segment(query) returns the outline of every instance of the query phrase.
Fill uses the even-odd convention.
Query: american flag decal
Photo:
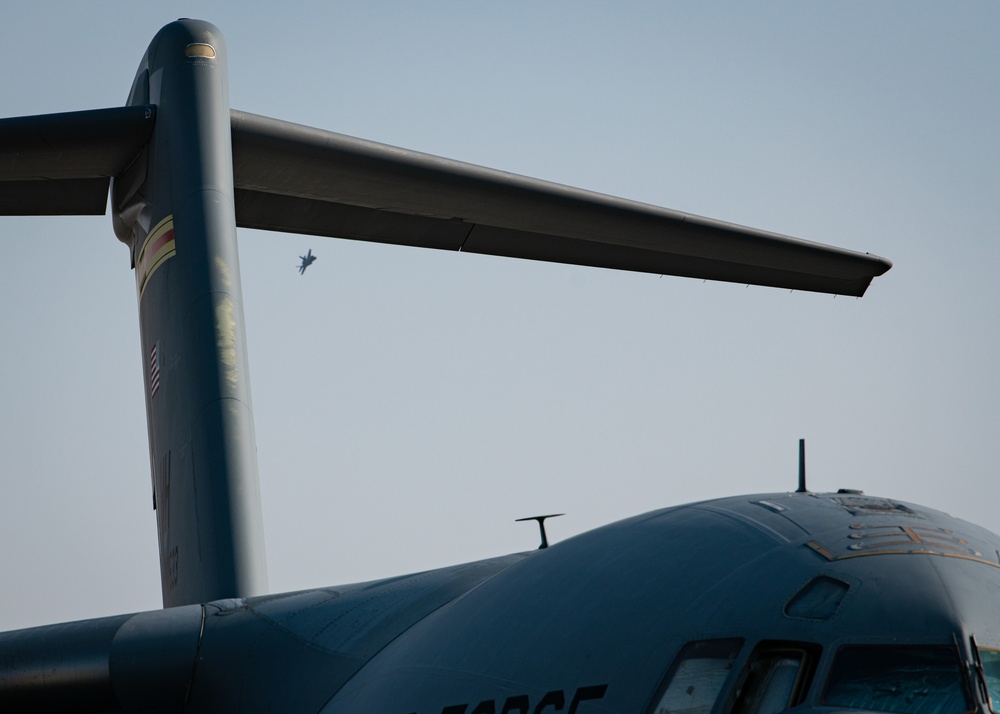
[[[154,342],[151,348],[149,361],[150,373],[150,394],[151,398],[155,397],[158,391],[160,383],[160,378],[158,354],[158,342]]]

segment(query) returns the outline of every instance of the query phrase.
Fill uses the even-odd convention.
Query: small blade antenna
[[[541,543],[538,549],[543,549],[547,548],[549,544],[547,538],[544,522],[546,519],[566,515],[561,513],[559,514],[551,514],[515,519],[515,522],[520,522],[533,520],[537,521],[540,529]]]
[[[805,439],[799,439],[799,469],[797,493],[807,493],[806,481],[805,458]]]

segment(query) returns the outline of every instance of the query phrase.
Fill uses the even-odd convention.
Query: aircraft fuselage
[[[988,694],[998,695],[1000,632],[1000,537],[930,508],[852,493],[781,493],[734,497],[664,509],[612,524],[539,550],[375,582],[188,606],[129,616],[22,631],[21,643],[45,641],[53,654],[17,652],[25,669],[21,696],[31,698],[30,670],[44,669],[85,640],[91,649],[81,659],[109,662],[105,681],[89,683],[91,691],[113,691],[120,707],[184,706],[184,711],[297,711],[449,714],[608,712],[711,714],[775,714],[790,707],[854,709],[903,713],[989,711]],[[0,654],[10,663],[14,653],[7,639]]]

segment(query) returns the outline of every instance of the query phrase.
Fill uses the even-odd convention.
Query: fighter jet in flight
[[[299,256],[302,262],[299,268],[300,274],[304,274],[305,270],[316,260],[317,256],[312,255],[310,248],[305,256]]]

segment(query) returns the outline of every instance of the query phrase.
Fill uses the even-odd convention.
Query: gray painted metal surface
[[[912,504],[855,494],[774,493],[734,497],[659,510],[610,525],[536,551],[370,583],[243,599],[0,634],[0,703],[6,711],[29,711],[52,692],[51,680],[77,680],[59,690],[62,702],[75,702],[74,711],[88,699],[111,710],[177,706],[191,712],[227,711],[378,712],[430,714],[516,711],[577,712],[651,712],[676,654],[690,641],[727,638],[742,639],[734,669],[741,670],[761,643],[798,643],[813,647],[818,657],[801,705],[820,708],[831,663],[842,646],[863,644],[949,647],[967,668],[970,707],[985,711],[985,701],[976,699],[970,636],[983,646],[1000,646],[1000,626],[994,594],[1000,586],[999,537],[967,522]],[[793,605],[799,593],[819,576],[842,583],[845,593],[830,609]],[[713,711],[728,714],[725,695]]]
[[[103,215],[106,211],[110,179],[126,170],[149,140],[154,125],[155,111],[153,107],[140,105],[60,114],[0,119],[0,173],[3,189],[0,193],[0,215]]]
[[[232,112],[237,218],[239,226],[504,256],[858,296],[862,295],[872,279],[892,267],[885,259],[496,170],[241,112]]]
[[[131,248],[136,274],[149,429],[151,467],[161,561],[161,585],[165,607],[264,593],[267,589],[256,451],[251,402],[234,212],[225,42],[218,30],[208,23],[188,20],[171,23],[157,34],[139,66],[129,102],[157,106],[156,124],[144,153],[113,187],[116,234]]]

